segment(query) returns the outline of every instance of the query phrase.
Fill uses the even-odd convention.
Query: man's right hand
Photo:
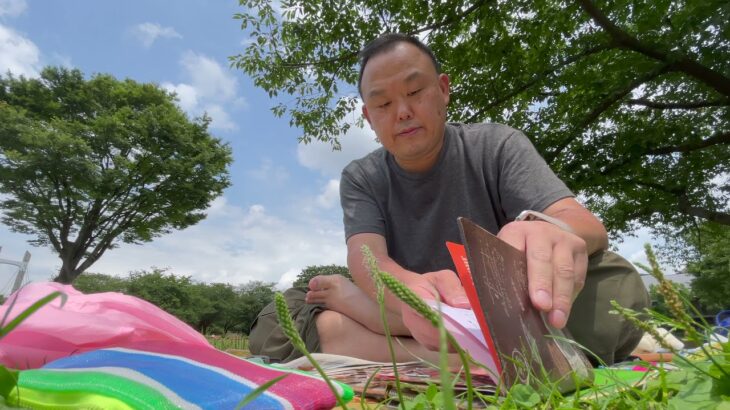
[[[416,276],[405,282],[408,287],[424,300],[439,300],[443,303],[454,307],[469,308],[470,306],[467,296],[456,274],[450,270],[441,270]],[[438,350],[439,344],[438,330],[430,322],[407,305],[403,303],[401,311],[403,323],[409,330],[411,334],[419,343],[432,350]]]

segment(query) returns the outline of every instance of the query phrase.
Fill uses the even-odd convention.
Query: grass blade
[[[236,407],[236,410],[241,409],[250,403],[263,393],[270,387],[284,378],[288,376],[288,374],[284,374],[273,379],[263,384],[251,392],[245,397],[239,403]]]
[[[6,325],[5,325],[0,328],[0,338],[2,338],[22,323],[25,319],[56,298],[61,297],[61,306],[63,306],[67,299],[67,294],[57,291],[55,291],[37,301],[23,311]],[[2,325],[7,317],[7,313],[11,310],[13,305],[11,306],[3,319],[3,323],[0,323]]]

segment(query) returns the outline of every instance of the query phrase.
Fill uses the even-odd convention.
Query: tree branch
[[[730,225],[730,213],[716,211],[691,205],[686,195],[683,195],[679,197],[678,209],[682,212],[692,216],[697,217],[723,225]]]
[[[689,200],[686,187],[668,187],[655,182],[639,181],[631,179],[627,180],[636,184],[668,193],[677,196],[677,208],[681,213],[700,218],[723,225],[730,225],[730,213],[703,208],[692,205]]]
[[[407,34],[412,35],[421,33],[426,31],[438,29],[452,24],[456,22],[461,20],[473,12],[477,10],[483,6],[488,0],[479,0],[474,4],[470,7],[465,10],[460,14],[451,17],[441,22],[432,24],[418,29]]]
[[[632,99],[627,101],[628,104],[645,106],[650,108],[659,109],[693,109],[720,106],[730,106],[730,100],[722,100],[700,101],[682,103],[678,102],[674,103],[669,103],[653,101],[646,98],[641,98],[639,99]]]
[[[654,155],[661,155],[679,152],[689,152],[705,148],[710,146],[722,144],[730,144],[730,131],[718,133],[706,139],[681,145],[668,146],[652,149],[647,151],[647,154]]]
[[[685,55],[669,52],[656,47],[652,47],[640,41],[615,24],[590,0],[577,0],[582,7],[599,26],[609,34],[615,44],[622,48],[632,50],[651,58],[667,63],[672,70],[680,71],[706,84],[725,96],[730,96],[730,79],[722,74],[691,59]]]

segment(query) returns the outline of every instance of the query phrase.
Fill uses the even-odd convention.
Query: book
[[[593,381],[592,367],[581,350],[572,342],[567,329],[557,329],[548,324],[543,313],[533,306],[529,297],[527,279],[527,264],[525,254],[490,233],[466,218],[459,218],[458,223],[464,245],[447,243],[458,274],[464,287],[472,309],[462,309],[440,306],[446,327],[471,356],[493,372],[495,382],[502,382],[507,391],[514,383],[533,384],[545,378],[556,385],[561,392],[569,392]]]

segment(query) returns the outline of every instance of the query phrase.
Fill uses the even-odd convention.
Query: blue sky
[[[232,16],[240,10],[237,1],[178,0],[173,2],[156,0],[115,2],[102,1],[0,0],[0,73],[10,71],[17,75],[36,76],[43,66],[56,65],[77,68],[86,74],[109,73],[116,77],[155,83],[178,94],[180,106],[193,117],[206,112],[214,119],[210,131],[231,144],[234,156],[231,172],[232,185],[209,209],[207,219],[195,226],[161,237],[142,245],[123,245],[106,253],[89,271],[118,275],[155,266],[202,281],[238,284],[253,280],[277,282],[285,288],[306,265],[345,264],[345,249],[338,189],[339,172],[351,160],[362,156],[378,146],[370,129],[355,129],[341,137],[343,150],[334,152],[325,144],[298,145],[300,130],[289,127],[287,118],[276,118],[269,109],[275,104],[240,71],[229,68],[228,57],[242,51],[248,39]],[[0,258],[19,260],[26,249],[32,252],[29,280],[47,280],[57,272],[61,261],[48,249],[32,247],[25,242],[29,237],[10,232],[0,224]],[[628,258],[641,261],[641,247],[647,236],[643,234],[622,243],[618,250]],[[11,268],[0,266],[0,294],[7,291]]]

